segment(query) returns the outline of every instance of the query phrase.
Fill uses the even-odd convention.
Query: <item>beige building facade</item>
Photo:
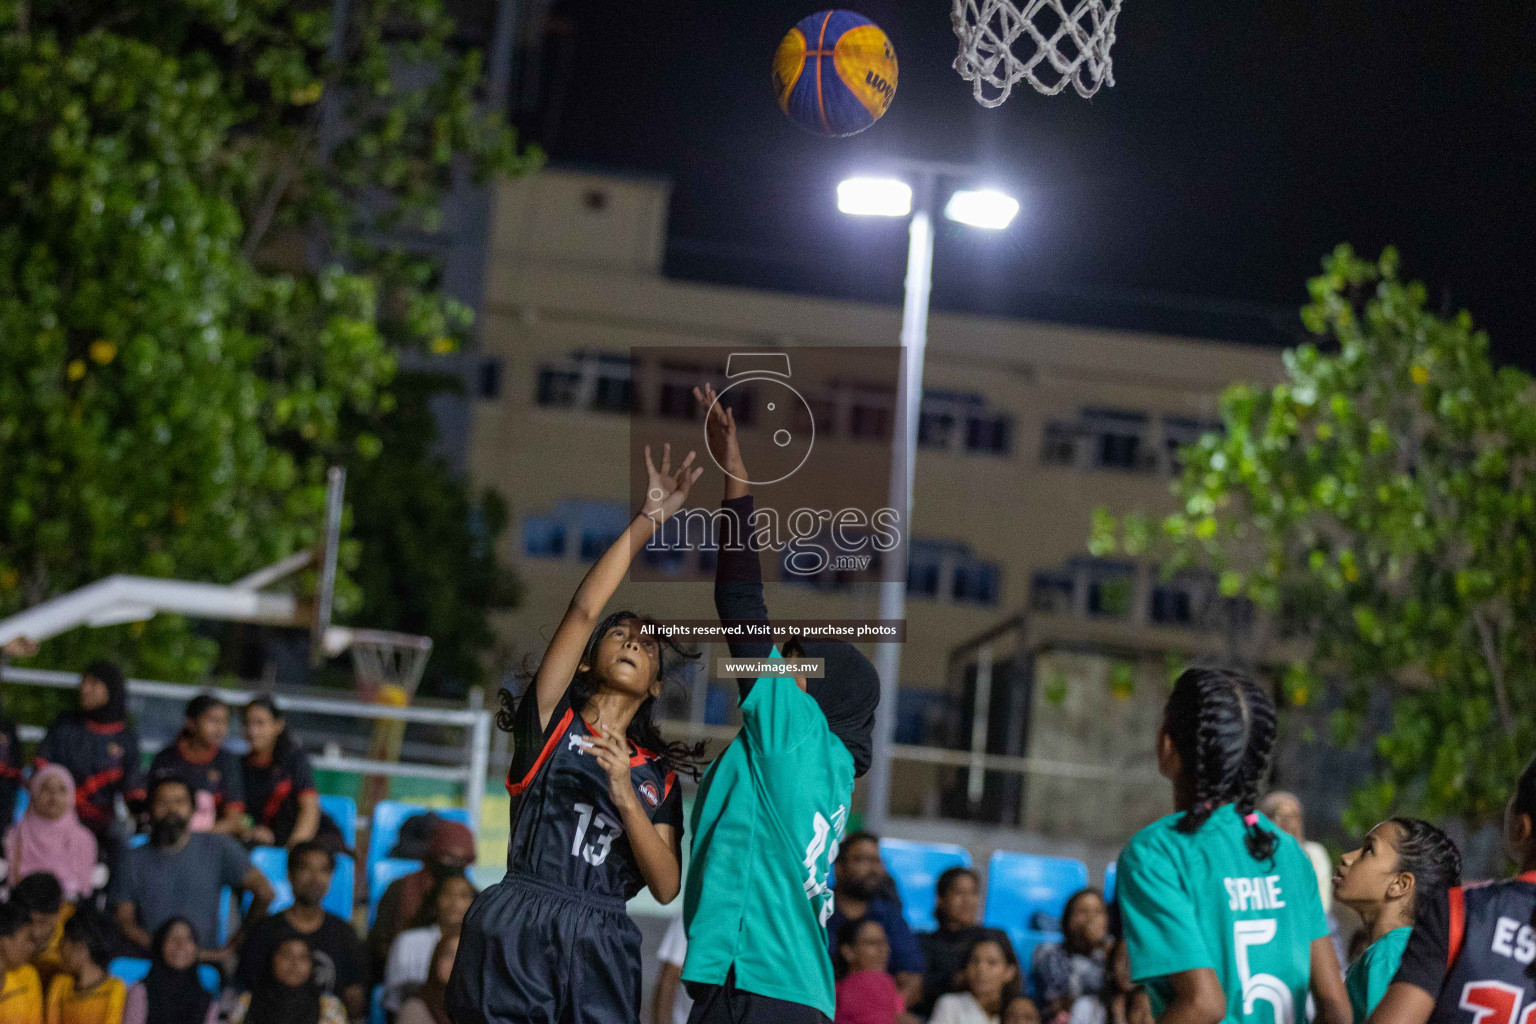
[[[899,740],[910,744],[1033,758],[1060,764],[1114,763],[1128,812],[1147,821],[1148,763],[1169,660],[1223,650],[1232,633],[1210,628],[1217,611],[1230,626],[1243,612],[1220,601],[1204,577],[1164,579],[1155,567],[1091,559],[1085,546],[1093,509],[1168,511],[1176,448],[1219,423],[1217,396],[1232,381],[1270,381],[1281,373],[1278,351],[1227,343],[942,313],[931,317],[913,508]],[[631,515],[630,416],[677,419],[678,445],[695,445],[700,427],[682,415],[688,367],[633,369],[632,348],[683,345],[729,352],[899,345],[899,308],[673,280],[661,274],[670,185],[660,180],[553,169],[499,187],[481,333],[479,385],[473,408],[468,470],[475,486],[497,489],[513,513],[502,553],[524,582],[524,601],[496,622],[505,642],[519,656],[541,652],[586,567]],[[1050,809],[1076,797],[1074,775],[986,773],[984,783],[957,767],[905,762],[893,787],[893,812],[975,817],[1049,831],[1077,827]],[[874,618],[876,586],[769,584],[769,607],[776,618]],[[616,605],[671,618],[712,618],[710,586],[627,583]],[[701,678],[680,713],[705,721],[729,716],[729,690]],[[848,436],[839,459],[888,460],[889,438]],[[693,504],[711,508],[719,500],[723,477],[711,467],[693,493]]]

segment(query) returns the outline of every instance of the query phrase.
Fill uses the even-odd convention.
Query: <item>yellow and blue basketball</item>
[[[879,27],[860,15],[846,10],[831,10],[809,15],[787,34],[774,58],[774,83],[781,109],[799,126],[820,136],[837,137],[852,135],[869,128],[889,109],[897,87],[897,58],[889,39]]]

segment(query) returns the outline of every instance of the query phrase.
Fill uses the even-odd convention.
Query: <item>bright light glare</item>
[[[953,194],[947,205],[945,213],[948,219],[974,227],[995,230],[1006,229],[1020,211],[1020,203],[1015,199],[995,190],[978,190],[974,191],[958,191]]]
[[[864,216],[904,217],[911,213],[913,192],[909,185],[900,180],[863,177],[845,179],[838,187],[838,206],[841,213]]]

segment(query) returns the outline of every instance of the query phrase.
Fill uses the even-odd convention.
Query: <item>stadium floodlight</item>
[[[999,230],[1007,228],[1016,217],[1020,209],[1019,201],[999,191],[993,190],[961,190],[953,193],[945,209],[945,215],[949,220],[982,229]]]
[[[839,210],[845,214],[860,216],[906,217],[912,213],[913,191],[910,185],[898,179],[867,177],[852,177],[841,182],[837,190]]]

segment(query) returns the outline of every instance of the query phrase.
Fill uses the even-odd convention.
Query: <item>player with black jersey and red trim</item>
[[[51,723],[37,751],[36,765],[58,764],[68,769],[76,784],[76,807],[79,820],[93,832],[107,864],[115,865],[125,841],[115,825],[115,800],[120,794],[134,811],[143,802],[145,790],[138,737],[127,720],[125,676],[115,664],[100,660],[87,667],[80,680],[78,710],[60,713]]]
[[[446,1001],[454,1024],[632,1024],[639,1020],[641,991],[641,933],[626,913],[625,902],[644,888],[666,904],[680,893],[682,818],[677,771],[696,773],[700,751],[662,740],[654,721],[654,704],[679,650],[652,623],[631,612],[603,613],[633,561],[665,520],[677,512],[702,470],[693,468],[694,452],[673,472],[668,446],[658,472],[647,449],[647,499],[640,513],[583,578],[530,685],[516,704],[505,690],[497,725],[514,734],[514,758],[508,778],[511,821],[507,876],[478,896],[465,919]]]
[[[1394,981],[1369,1019],[1369,1024],[1528,1024],[1536,1023],[1536,763],[1533,759],[1521,775],[1505,814],[1506,842],[1521,871],[1512,879],[1446,889],[1418,916]]]

